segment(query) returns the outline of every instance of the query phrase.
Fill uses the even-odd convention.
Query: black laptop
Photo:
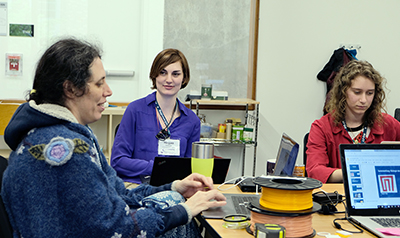
[[[191,158],[177,157],[155,157],[152,173],[150,177],[150,185],[156,186],[160,186],[174,181],[183,179],[192,173],[191,164]],[[212,177],[214,184],[220,184],[224,183],[227,175],[230,163],[231,158],[214,158],[214,166],[213,170]]]
[[[400,228],[400,144],[340,144],[340,152],[347,209],[349,218],[357,224],[368,230],[372,233],[380,237],[400,237],[398,236],[388,236],[386,232],[393,228]]]

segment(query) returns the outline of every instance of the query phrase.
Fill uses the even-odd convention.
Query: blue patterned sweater
[[[189,216],[184,204],[177,205],[166,209],[144,208],[140,200],[147,196],[165,190],[171,190],[171,184],[158,187],[142,185],[132,190],[125,189],[123,182],[117,177],[115,172],[108,164],[103,154],[98,152],[99,147],[96,139],[89,127],[78,124],[71,112],[65,108],[57,105],[43,104],[37,106],[33,101],[20,106],[15,113],[5,131],[5,140],[12,150],[9,160],[9,165],[4,175],[1,194],[14,231],[14,237],[136,237],[155,237],[175,227],[188,223]]]

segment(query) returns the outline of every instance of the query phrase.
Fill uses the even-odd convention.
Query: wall
[[[103,53],[102,60],[106,70],[135,70],[135,77],[107,77],[107,81],[113,91],[113,95],[107,100],[115,102],[128,102],[146,95],[151,92],[151,84],[148,75],[152,61],[157,53],[163,49],[163,26],[164,0],[120,0],[117,4],[111,1],[86,0],[88,1],[74,0],[65,1],[59,0],[45,0],[41,1],[31,0],[10,1],[0,0],[8,3],[8,23],[33,24],[35,28],[35,34],[33,38],[20,37],[0,36],[0,99],[24,99],[26,94],[32,87],[36,63],[45,50],[58,39],[67,36],[72,36],[102,45]],[[5,53],[23,53],[23,76],[5,76]],[[0,136],[0,149],[8,148],[2,136]],[[99,133],[100,140],[105,141],[105,133]],[[99,122],[100,126],[106,122]]]
[[[148,74],[153,58],[162,49],[163,41],[163,16],[164,8],[162,0],[122,0],[117,2],[89,0],[85,1],[75,0],[64,1],[58,0],[51,1],[47,0],[39,1],[29,0],[11,1],[0,0],[8,3],[8,23],[34,24],[35,34],[34,38],[20,37],[0,36],[0,85],[0,99],[24,99],[27,91],[31,89],[33,81],[35,65],[42,53],[53,43],[62,37],[72,36],[102,45],[104,52],[102,59],[106,70],[135,70],[135,77],[107,77],[108,83],[115,93],[109,98],[109,102],[130,101],[143,96],[151,92]],[[23,76],[5,76],[5,53],[23,53]]]
[[[400,83],[398,79],[397,65],[400,52],[399,42],[400,34],[398,27],[400,19],[398,13],[400,2],[395,0],[383,1],[347,1],[343,0],[331,1],[308,0],[304,1],[288,0],[284,1],[272,0],[260,0],[260,19],[257,80],[257,100],[261,102],[260,139],[257,153],[259,163],[257,169],[259,175],[264,171],[266,159],[275,157],[281,133],[286,132],[301,145],[298,161],[302,161],[303,137],[309,130],[311,123],[322,116],[322,109],[325,97],[326,84],[316,78],[317,73],[321,70],[328,61],[334,50],[342,44],[358,44],[362,47],[358,52],[357,57],[372,63],[376,69],[387,78],[387,86],[390,90],[387,96],[387,105],[388,113],[393,115],[396,107],[400,106]]]

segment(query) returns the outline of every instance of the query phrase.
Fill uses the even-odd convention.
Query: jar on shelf
[[[244,127],[243,132],[243,142],[248,143],[252,142],[253,140],[253,128],[248,127]]]
[[[244,126],[242,125],[235,125],[233,126],[232,127],[232,142],[236,142],[244,140],[243,139],[243,134]]]

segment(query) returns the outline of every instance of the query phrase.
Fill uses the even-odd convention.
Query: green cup
[[[214,164],[214,146],[212,143],[200,142],[194,142],[192,145],[192,156],[191,163],[192,173],[198,173],[203,175],[207,177],[211,177],[213,172]]]

